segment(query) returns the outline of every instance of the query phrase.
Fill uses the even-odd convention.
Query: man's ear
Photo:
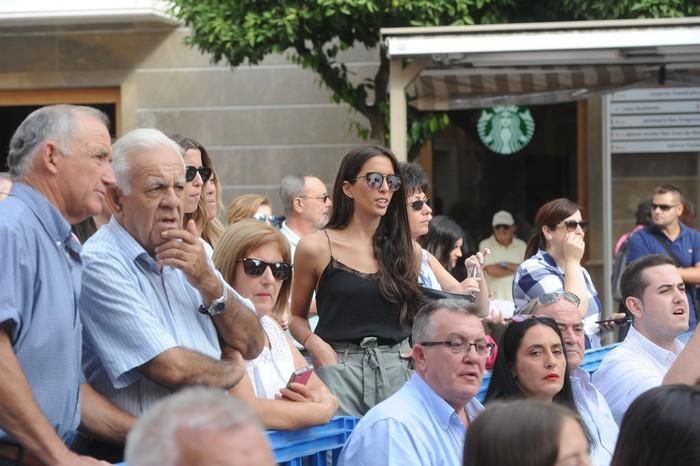
[[[643,307],[642,303],[640,299],[632,296],[628,296],[624,301],[625,305],[630,312],[634,317],[636,319],[642,315],[643,311]]]
[[[39,156],[41,160],[42,166],[49,172],[55,175],[59,172],[58,163],[59,163],[58,158],[62,156],[56,144],[52,141],[48,141],[42,145]]]
[[[416,369],[421,368],[422,370],[426,364],[424,348],[422,346],[414,344],[411,351],[413,362]]]
[[[108,186],[105,197],[105,203],[113,215],[118,216],[123,211],[122,198],[122,194],[118,187],[114,186]]]
[[[303,201],[301,197],[295,197],[292,203],[292,205],[293,211],[297,213],[297,214],[301,214],[303,211]]]

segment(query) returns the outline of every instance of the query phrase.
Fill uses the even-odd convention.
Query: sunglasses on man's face
[[[587,229],[588,223],[584,221],[568,220],[566,221],[561,222],[561,226],[562,225],[566,228],[567,232],[572,232],[576,231],[577,227],[580,227],[584,232],[588,230]]]
[[[662,211],[666,212],[675,207],[679,204],[674,205],[664,204],[657,204],[651,203],[652,211],[659,209]]]
[[[431,201],[429,201],[431,200],[427,198],[423,200],[416,200],[407,204],[415,211],[420,211],[423,209],[424,205],[430,206]]]
[[[506,230],[510,229],[511,226],[509,225],[503,224],[499,224],[494,226],[494,229],[499,230]]]
[[[290,278],[292,270],[292,265],[285,262],[278,262],[270,263],[254,258],[245,258],[238,261],[243,263],[243,269],[246,274],[252,277],[258,277],[264,274],[267,267],[269,267],[274,278],[278,280],[286,280]]]
[[[374,190],[380,190],[384,183],[385,179],[389,190],[394,192],[399,190],[401,185],[401,177],[395,174],[387,175],[386,176],[377,172],[370,172],[365,175],[359,176],[349,181],[356,181],[363,178],[366,179],[367,185]]]
[[[197,168],[193,166],[187,166],[186,169],[185,178],[186,182],[192,182],[195,178],[198,172],[199,173],[203,183],[207,181],[210,177],[212,173],[212,169],[208,167],[204,166]]]

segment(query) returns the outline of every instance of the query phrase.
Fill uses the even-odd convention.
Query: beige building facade
[[[331,103],[329,92],[320,84],[316,75],[293,64],[283,55],[269,56],[262,64],[232,69],[225,64],[213,65],[209,56],[183,44],[188,31],[167,17],[160,2],[137,0],[126,1],[108,0],[97,11],[84,1],[61,2],[62,13],[29,8],[13,0],[0,8],[0,108],[61,102],[114,104],[115,108],[115,132],[117,136],[135,127],[154,127],[169,133],[175,132],[195,138],[205,146],[213,157],[223,185],[223,197],[226,204],[237,194],[258,193],[270,197],[275,214],[282,214],[278,192],[280,179],[290,173],[312,173],[331,186],[340,160],[349,149],[362,142],[352,127],[352,121],[364,121],[347,106]],[[348,53],[345,58],[350,69],[362,78],[376,69],[377,53],[359,48]],[[14,128],[3,128],[11,134]]]

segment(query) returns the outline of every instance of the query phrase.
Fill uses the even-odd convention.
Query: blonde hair
[[[232,225],[244,219],[253,218],[258,209],[262,205],[271,205],[269,200],[267,197],[257,194],[246,194],[235,197],[231,202],[227,210],[227,216],[229,225]]]
[[[253,219],[243,219],[227,227],[219,238],[217,245],[214,249],[212,259],[216,268],[220,271],[224,279],[232,286],[235,276],[237,262],[245,258],[251,251],[269,243],[276,243],[284,262],[291,263],[291,250],[287,240],[278,229],[267,224]],[[292,276],[283,282],[272,310],[273,315],[281,314],[287,305],[291,291]]]

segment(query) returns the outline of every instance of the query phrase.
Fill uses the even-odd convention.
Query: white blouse
[[[262,351],[255,359],[246,361],[246,368],[252,384],[256,397],[263,399],[274,399],[275,395],[286,385],[291,375],[295,369],[293,357],[287,341],[287,337],[277,322],[269,316],[261,316],[260,321],[271,346],[265,346]]]

